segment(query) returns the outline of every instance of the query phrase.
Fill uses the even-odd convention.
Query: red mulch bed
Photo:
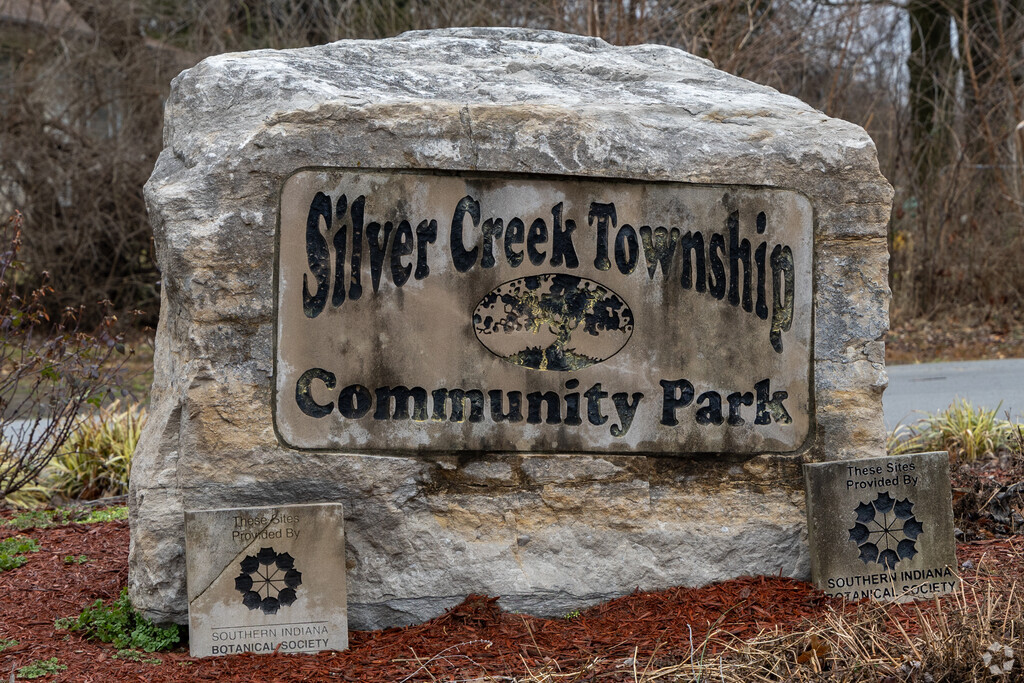
[[[68,669],[47,681],[357,681],[365,683],[513,677],[543,670],[568,672],[581,670],[600,656],[601,681],[633,680],[630,658],[644,664],[677,663],[691,655],[691,641],[698,650],[709,630],[716,629],[745,639],[765,629],[796,627],[802,620],[819,618],[842,603],[825,597],[806,583],[778,577],[743,578],[696,589],[677,588],[651,593],[636,593],[595,607],[572,619],[546,619],[503,613],[493,597],[473,596],[446,614],[424,624],[401,629],[351,633],[349,651],[311,655],[237,655],[199,660],[188,657],[186,648],[152,655],[161,665],[117,659],[114,647],[53,630],[54,618],[74,616],[97,599],[115,599],[127,581],[128,526],[126,522],[86,525],[78,524],[21,532],[40,541],[41,551],[29,554],[26,565],[0,573],[0,639],[16,639],[19,644],[0,653],[0,679],[31,662],[56,656]],[[1000,589],[1024,577],[1024,567],[1007,559],[1024,552],[1024,537],[961,544],[958,551],[961,563],[969,559],[975,569],[963,572],[966,578],[993,581],[992,569],[998,569]],[[63,563],[66,556],[86,554],[90,561],[80,565]],[[15,530],[2,529],[0,536],[15,535]],[[909,610],[901,621],[914,622]]]

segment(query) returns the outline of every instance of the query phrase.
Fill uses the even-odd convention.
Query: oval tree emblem
[[[633,313],[621,297],[603,285],[589,279],[563,274],[541,274],[517,279],[501,284],[484,297],[474,311],[473,322],[476,336],[488,350],[511,364],[537,370],[574,371],[605,361],[615,355],[628,342],[634,327]]]

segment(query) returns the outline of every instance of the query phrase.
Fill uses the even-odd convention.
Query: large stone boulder
[[[523,29],[455,29],[410,33],[382,41],[345,41],[308,49],[227,54],[209,58],[175,78],[166,108],[164,148],[145,191],[163,278],[150,417],[134,458],[131,486],[130,596],[147,618],[185,623],[184,510],[313,502],[345,504],[346,545],[350,627],[375,628],[425,621],[474,592],[500,596],[505,609],[554,616],[635,590],[700,584],[747,574],[810,575],[800,464],[807,461],[878,456],[885,452],[881,397],[886,381],[883,347],[888,305],[886,231],[892,192],[878,168],[874,144],[861,128],[818,112],[797,99],[717,70],[708,62],[676,49],[653,45],[614,47],[598,39]],[[564,183],[579,179],[612,179],[636,184],[681,183],[734,189],[741,199],[779,190],[805,209],[804,308],[795,312],[793,352],[804,395],[788,406],[800,431],[763,440],[679,442],[679,450],[594,442],[594,448],[542,447],[533,441],[514,448],[461,448],[457,439],[432,441],[434,448],[409,449],[409,429],[377,433],[371,449],[333,422],[332,432],[302,451],[275,412],[280,392],[278,258],[282,189],[297,170],[320,168],[458,172]],[[709,353],[735,342],[722,325],[707,327]],[[430,353],[452,353],[442,343]]]

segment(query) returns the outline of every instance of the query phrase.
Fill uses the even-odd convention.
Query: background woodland
[[[57,308],[110,300],[117,311],[142,310],[141,323],[155,325],[159,304],[159,281],[141,189],[161,148],[162,108],[173,75],[212,54],[246,49],[296,47],[349,38],[383,38],[408,30],[467,25],[536,27],[599,36],[614,44],[660,43],[679,47],[711,60],[719,68],[794,95],[826,113],[864,125],[877,143],[882,171],[897,190],[889,230],[894,321],[952,318],[990,324],[1020,319],[1024,269],[1024,0],[596,0],[121,0],[0,0],[0,213],[23,213],[25,278],[38,281],[45,270],[56,293],[49,304]]]

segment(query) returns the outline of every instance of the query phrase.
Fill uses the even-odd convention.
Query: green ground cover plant
[[[7,649],[18,645],[18,641],[14,639],[0,639],[0,653]]]
[[[39,545],[37,541],[33,539],[20,536],[15,536],[0,540],[0,571],[4,571],[16,568],[24,565],[27,560],[25,553],[39,551]]]
[[[4,526],[10,526],[20,530],[24,530],[32,528],[37,528],[44,529],[69,523],[71,515],[69,511],[62,509],[55,509],[51,510],[32,510],[20,512],[11,519],[4,522]]]
[[[128,509],[126,505],[108,508],[91,511],[76,523],[87,524],[124,520],[128,518]]]
[[[58,657],[53,657],[45,660],[39,660],[34,663],[18,669],[17,679],[37,679],[66,670],[68,666],[59,664]]]
[[[111,657],[115,659],[121,659],[129,661],[158,665],[162,664],[161,660],[157,658],[149,656],[139,650],[127,649],[121,649],[116,654]]]
[[[177,626],[160,627],[148,621],[133,608],[128,598],[127,589],[123,589],[119,597],[109,605],[104,605],[100,599],[91,606],[86,607],[78,617],[58,619],[55,623],[55,629],[81,632],[89,638],[111,643],[121,650],[141,650],[147,652],[152,652],[170,649],[180,641],[180,632]]]
[[[107,508],[92,510],[76,510],[64,508],[37,510],[31,510],[20,512],[10,519],[2,523],[2,526],[8,526],[22,531],[31,528],[45,529],[74,523],[85,524],[100,523],[128,519],[128,506],[115,506]]]

